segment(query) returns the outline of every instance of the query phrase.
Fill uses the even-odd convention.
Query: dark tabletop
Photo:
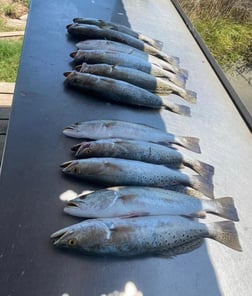
[[[33,0],[31,6],[17,80],[2,168],[0,183],[0,294],[15,296],[44,295],[97,296],[123,290],[126,283],[132,281],[145,296],[189,295],[245,295],[250,284],[248,271],[252,265],[246,250],[251,250],[251,222],[248,218],[252,200],[248,198],[252,154],[250,134],[232,103],[174,8],[169,1],[157,1],[75,0],[70,1],[62,0]],[[71,192],[79,193],[85,190],[91,190],[99,187],[64,177],[60,171],[59,164],[73,157],[69,150],[72,145],[78,141],[66,137],[61,133],[64,127],[77,121],[108,118],[126,120],[148,124],[180,134],[200,137],[202,152],[199,158],[214,165],[216,170],[215,185],[215,192],[217,196],[231,195],[236,197],[235,201],[240,215],[244,220],[237,225],[244,252],[241,254],[209,240],[193,252],[172,258],[155,258],[113,259],[84,256],[55,249],[49,238],[54,231],[80,221],[63,213],[64,204],[60,198]],[[192,118],[185,118],[167,111],[155,111],[110,104],[65,88],[63,72],[71,70],[69,53],[75,50],[74,41],[67,35],[65,27],[76,16],[93,17],[124,24],[153,37],[164,41],[164,49],[171,54],[181,57],[181,64],[191,72],[187,87],[198,92],[199,100],[198,104],[192,107]],[[246,175],[238,173],[246,167]]]

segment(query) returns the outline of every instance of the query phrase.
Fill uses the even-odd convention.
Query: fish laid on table
[[[212,176],[214,173],[214,168],[210,165],[185,155],[178,151],[174,149],[160,144],[143,141],[136,140],[118,139],[115,138],[111,139],[102,139],[94,141],[86,141],[76,145],[72,147],[72,150],[76,152],[74,156],[78,158],[99,157],[109,157],[129,159],[142,161],[157,164],[161,164],[166,165],[173,168],[183,168],[183,166],[189,167],[202,176],[207,178]]]
[[[86,159],[72,160],[61,164],[62,172],[66,174],[81,178],[88,181],[101,183],[112,186],[123,186],[127,185],[159,187],[166,187],[174,185],[182,185],[191,187],[201,192],[212,199],[213,195],[213,185],[211,180],[207,180],[199,175],[190,176],[177,170],[166,167],[167,166],[153,164],[140,161],[115,158],[90,158]]]
[[[89,91],[98,95],[97,98],[101,98],[103,99],[134,106],[141,106],[149,108],[158,109],[163,108],[173,112],[187,116],[190,116],[190,108],[186,106],[182,105],[178,105],[169,101],[168,97],[159,96],[141,88],[123,81],[118,80],[106,77],[86,73],[82,73],[75,71],[70,72],[66,72],[64,75],[66,76],[65,83],[68,86],[78,89],[82,91]]]
[[[90,219],[82,222],[62,229],[52,234],[51,237],[54,241],[55,246],[79,251],[85,254],[90,254],[114,256],[128,256],[126,257],[141,255],[157,255],[166,256],[172,249],[202,238],[211,238],[237,251],[241,251],[238,235],[233,222],[229,221],[215,222],[207,224],[200,223],[180,216],[150,216],[146,217],[141,217],[124,219],[116,218]]]
[[[128,54],[117,52],[108,51],[98,49],[100,50],[79,50],[70,54],[76,64],[81,64],[84,62],[90,64],[101,64],[118,65],[139,70],[147,73],[157,77],[162,77],[168,79],[180,87],[184,87],[186,80],[186,76],[182,73],[176,73],[169,71],[165,70],[158,66],[138,57]]]
[[[132,68],[124,67],[116,65],[100,64],[89,64],[83,63],[81,67],[77,67],[78,71],[83,73],[87,73],[111,78],[128,82],[137,86],[143,88],[156,94],[163,95],[168,95],[172,93],[178,95],[185,100],[191,103],[196,103],[196,93],[178,86],[175,84],[167,80],[159,78],[139,70]]]
[[[132,47],[126,44],[109,40],[96,39],[92,39],[90,40],[86,40],[78,42],[76,45],[77,48],[83,50],[93,50],[102,49],[107,51],[118,52],[119,52],[132,55],[141,58],[166,70],[170,70],[172,65],[172,70],[174,73],[183,72],[185,76],[189,76],[187,71],[183,69],[183,70],[178,66],[170,63],[159,58],[155,56],[148,54],[145,52]]]
[[[160,188],[148,187],[140,187],[128,186],[126,187],[113,187],[96,191],[86,194],[81,194],[74,199],[68,202],[68,206],[64,208],[64,212],[71,215],[86,218],[101,218],[124,217],[144,216],[153,215],[176,215],[196,217],[205,217],[206,212],[215,214],[227,219],[237,221],[239,220],[233,199],[230,197],[226,197],[210,200],[200,199],[173,191]]]
[[[74,18],[73,21],[75,23],[87,24],[99,26],[102,29],[110,29],[124,33],[133,37],[141,40],[158,49],[162,49],[162,42],[149,37],[141,33],[137,32],[126,26],[118,24],[111,22],[107,22],[103,20],[92,18],[83,18],[77,17],[79,18]]]
[[[66,127],[63,131],[64,134],[70,137],[85,139],[91,139],[98,140],[96,139],[115,138],[121,138],[135,140],[140,140],[149,142],[160,143],[168,145],[172,143],[179,145],[188,149],[195,152],[200,153],[199,140],[198,138],[192,137],[178,136],[144,124],[130,122],[117,120],[112,120],[93,120],[76,123],[70,126]]]
[[[133,47],[144,51],[149,54],[151,54],[171,63],[177,65],[177,60],[163,52],[147,44],[143,41],[135,38],[127,34],[116,31],[109,29],[102,29],[97,26],[93,25],[89,25],[83,24],[75,23],[67,26],[68,33],[73,36],[79,39],[80,41],[84,39],[105,39],[119,42],[127,44]]]

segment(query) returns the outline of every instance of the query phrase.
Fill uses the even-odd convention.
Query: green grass
[[[248,24],[243,24],[237,23],[233,20],[229,19],[203,20],[193,19],[193,23],[199,33],[205,42],[212,54],[223,68],[227,68],[231,67],[234,63],[245,64],[248,66],[252,66],[252,25],[247,23]]]
[[[0,81],[7,82],[15,82],[17,73],[22,45],[23,40],[11,41],[2,41],[1,39],[0,44],[0,70],[1,68],[0,75]]]

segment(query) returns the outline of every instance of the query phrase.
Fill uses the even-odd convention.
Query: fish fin
[[[183,159],[183,163],[188,167],[192,169],[203,177],[207,179],[208,178],[213,176],[214,174],[214,168],[213,166],[201,161],[192,159],[190,158],[184,157]]]
[[[231,197],[224,197],[216,199],[213,202],[215,203],[216,209],[216,214],[224,218],[235,221],[239,221],[239,219],[237,211],[235,207],[233,198]]]
[[[151,214],[148,212],[131,212],[133,213],[129,213],[127,214],[122,216],[118,216],[119,218],[123,218],[124,219],[138,217],[144,216],[148,216]]]
[[[155,39],[153,39],[153,43],[154,47],[158,49],[158,50],[162,50],[163,46],[163,42],[159,40]]]
[[[127,195],[121,195],[120,198],[123,202],[131,201],[136,199],[137,197],[137,195],[135,194],[129,194]]]
[[[200,147],[199,144],[199,139],[195,137],[192,137],[180,136],[175,138],[175,143],[188,149],[192,151],[197,153],[201,153]]]
[[[201,191],[203,194],[210,198],[212,198],[214,197],[213,192],[213,186],[212,182],[205,179],[201,176],[199,175],[195,175],[191,177],[191,186],[197,190]]]
[[[183,254],[188,253],[200,247],[202,244],[204,240],[202,239],[198,239],[185,243],[181,245],[174,248],[163,251],[157,254],[159,257],[168,258],[172,259],[179,255]]]
[[[172,101],[171,103],[167,97],[161,97],[162,99],[163,104],[164,108],[169,110],[175,113],[190,117],[191,116],[191,112],[189,107],[184,105],[174,104]]]
[[[110,163],[112,162],[107,161],[105,163],[104,161],[104,166],[110,168],[111,169],[115,169],[113,170],[119,171],[117,170],[121,171],[121,167],[115,164]]]
[[[186,79],[182,73],[178,73],[174,74],[174,76],[169,78],[170,80],[171,81],[177,85],[178,86],[184,88],[186,83]]]
[[[172,163],[170,164],[161,164],[164,165],[166,167],[174,169],[183,169],[184,167],[184,165],[179,163]]]
[[[238,251],[242,251],[242,249],[239,240],[238,234],[236,230],[235,225],[232,221],[222,221],[220,222],[214,222],[210,224],[208,224],[209,236],[211,238],[233,249]]]
[[[188,71],[185,69],[180,68],[178,74],[179,72],[182,76],[183,74],[183,77],[187,80],[189,75]]]
[[[206,212],[204,211],[200,211],[196,213],[194,217],[203,219],[206,218]]]
[[[197,93],[193,91],[189,90],[186,89],[186,93],[185,94],[184,93],[182,97],[187,101],[191,103],[195,104],[197,99]]]

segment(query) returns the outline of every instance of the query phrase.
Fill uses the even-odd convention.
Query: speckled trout
[[[177,73],[182,71],[187,76],[188,76],[188,72],[187,71],[183,69],[183,70],[177,65],[172,64],[157,57],[149,54],[141,50],[132,47],[126,44],[109,40],[93,39],[89,40],[84,40],[77,43],[76,42],[76,46],[78,49],[85,50],[93,50],[102,49],[107,51],[118,52],[129,54],[143,59],[149,62],[150,63],[155,64],[166,70],[170,70],[172,65],[173,72]]]
[[[116,120],[112,120],[94,120],[79,122],[65,128],[62,132],[67,136],[76,138],[87,139],[95,139],[117,138],[121,138],[135,140],[140,140],[149,142],[160,143],[168,145],[172,143],[179,145],[195,152],[200,153],[199,140],[198,138],[181,136],[175,135],[162,130],[157,128],[152,127],[148,125],[143,124],[124,121]]]
[[[180,72],[176,73],[171,71],[166,70],[157,65],[150,63],[147,61],[138,57],[132,55],[119,52],[108,51],[100,49],[95,50],[79,50],[71,53],[70,55],[74,60],[75,64],[81,64],[84,62],[90,64],[98,64],[102,63],[112,65],[118,65],[130,68],[139,70],[152,75],[156,77],[166,78],[180,87],[184,87],[186,82],[187,76]]]
[[[133,37],[141,40],[158,49],[162,49],[162,42],[149,37],[141,33],[137,32],[126,26],[114,23],[115,22],[107,22],[103,20],[92,18],[83,18],[77,17],[79,18],[74,18],[73,21],[75,23],[86,24],[95,25],[101,28],[102,29],[110,29],[124,33]]]
[[[189,106],[179,105],[169,101],[169,97],[159,96],[139,87],[123,81],[101,76],[73,71],[71,72],[65,72],[64,74],[66,77],[65,81],[65,85],[69,86],[76,89],[83,91],[89,91],[97,95],[97,99],[107,100],[122,104],[134,106],[140,106],[148,108],[157,109],[166,109],[172,112],[186,116],[190,116],[191,115]]]
[[[64,212],[71,215],[86,218],[132,217],[137,216],[160,215],[178,215],[204,218],[207,213],[212,213],[227,219],[235,221],[239,221],[233,199],[230,197],[226,197],[210,200],[196,198],[177,192],[160,188],[150,187],[141,187],[127,186],[125,187],[113,187],[99,190],[86,194],[81,194],[74,199],[68,202],[68,205],[64,208]]]
[[[172,148],[162,145],[154,143],[144,141],[120,139],[100,139],[102,140],[90,141],[85,141],[72,147],[72,151],[75,151],[75,157],[79,158],[98,157],[109,157],[129,159],[137,160],[156,164],[160,164],[165,165],[169,167],[176,168],[182,168],[185,166],[189,167],[202,176],[206,178],[211,177],[214,173],[214,167],[208,164],[195,159],[186,155]]]
[[[135,38],[127,34],[109,29],[102,29],[97,26],[93,25],[89,25],[83,24],[75,23],[67,26],[68,33],[80,40],[89,39],[103,39],[115,41],[120,42],[126,44],[143,51],[149,54],[151,54],[171,63],[177,65],[177,60],[172,57],[168,55],[164,52],[157,49],[147,44],[143,41]]]
[[[126,185],[139,186],[167,187],[175,185],[182,185],[191,187],[201,192],[210,198],[213,197],[213,185],[210,180],[205,179],[199,175],[190,176],[181,172],[178,170],[173,169],[160,165],[152,164],[140,161],[115,158],[90,158],[86,159],[82,159],[69,161],[61,164],[62,170],[63,173],[81,178],[88,181],[100,183],[111,186],[122,186]]]
[[[147,217],[141,217],[124,219],[118,218],[91,219],[62,229],[52,234],[51,237],[54,241],[55,246],[79,251],[85,254],[89,254],[127,257],[141,255],[159,255],[164,256],[173,249],[201,238],[211,238],[237,251],[241,251],[238,235],[233,222],[229,221],[215,222],[207,224],[200,223],[180,216],[149,216]]]
[[[100,64],[91,64],[84,63],[80,66],[75,69],[83,73],[87,73],[102,76],[108,77],[128,82],[137,86],[143,88],[161,96],[164,95],[175,94],[179,96],[185,100],[191,103],[196,103],[196,93],[190,90],[187,90],[183,88],[178,86],[170,81],[166,79],[162,79],[136,69],[116,65]]]

